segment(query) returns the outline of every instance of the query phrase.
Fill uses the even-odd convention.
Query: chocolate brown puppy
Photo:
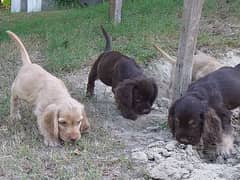
[[[233,149],[233,139],[231,123],[231,110],[240,106],[240,64],[234,67],[223,67],[196,81],[190,85],[185,95],[173,103],[169,111],[168,122],[170,128],[173,134],[180,143],[195,145],[199,143],[201,139],[206,147],[211,144],[217,146],[217,153],[226,157],[228,157]]]
[[[135,60],[116,51],[112,51],[110,37],[108,33],[101,26],[106,42],[106,46],[104,51],[98,58],[93,65],[91,70],[89,74],[87,88],[87,95],[92,97],[94,90],[94,86],[95,80],[99,79],[105,84],[112,87],[112,91],[114,95],[117,105],[122,115],[126,118],[134,120],[137,119],[137,116],[143,114],[147,114],[151,111],[151,107],[158,94],[158,89],[154,79],[146,77],[143,73],[143,70],[136,64]]]

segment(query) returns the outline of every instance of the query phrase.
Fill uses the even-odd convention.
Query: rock
[[[163,158],[161,154],[155,153],[153,153],[155,163],[156,162],[157,163],[161,163],[164,158]]]
[[[178,147],[181,149],[186,149],[187,146],[184,144],[178,144]]]
[[[154,142],[148,145],[148,148],[156,147],[160,147],[163,146],[164,142],[160,141],[155,141],[157,142]]]
[[[152,151],[148,150],[147,152],[146,150],[146,153],[148,160],[153,161],[154,161],[154,153]]]
[[[148,171],[148,176],[151,178],[156,179],[160,179],[165,180],[169,179],[167,174],[166,173],[162,168],[162,166],[157,166]]]
[[[133,152],[132,155],[132,159],[137,160],[135,161],[146,162],[148,161],[148,159],[147,155],[143,152]]]
[[[170,99],[163,97],[162,97],[159,103],[159,106],[162,107],[168,107],[166,108],[170,107]]]
[[[162,149],[161,154],[165,157],[170,157],[171,156],[171,152],[169,152],[165,149]]]
[[[155,102],[152,106],[152,109],[157,110],[159,110],[160,109],[158,105],[159,104],[155,104]]]
[[[168,151],[173,151],[174,150],[177,143],[176,141],[172,141],[168,143],[167,144],[165,147]]]

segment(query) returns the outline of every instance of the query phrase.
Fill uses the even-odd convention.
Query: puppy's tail
[[[25,47],[18,36],[12,32],[10,31],[6,31],[6,32],[13,41],[15,41],[15,42],[20,49],[21,53],[21,57],[23,64],[23,65],[30,64],[32,63],[29,56],[27,51]]]
[[[176,59],[172,57],[163,50],[158,46],[154,44],[153,46],[165,57],[168,59],[171,64],[176,64]]]
[[[103,34],[106,41],[106,43],[105,47],[104,52],[107,52],[112,51],[111,43],[111,39],[110,35],[106,32],[102,25],[100,26]]]

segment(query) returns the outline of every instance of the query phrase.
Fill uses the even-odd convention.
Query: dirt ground
[[[116,107],[111,89],[100,82],[96,82],[95,97],[91,99],[85,98],[86,83],[87,77],[90,67],[90,63],[80,70],[70,73],[58,75],[66,84],[73,96],[81,102],[85,104],[87,113],[90,119],[92,126],[91,132],[83,137],[81,141],[75,145],[65,145],[59,148],[50,148],[43,145],[42,137],[39,134],[35,118],[31,112],[31,108],[25,103],[23,103],[22,113],[24,118],[21,122],[15,122],[11,124],[8,117],[8,110],[5,111],[1,110],[0,137],[0,179],[114,179],[189,179],[193,180],[200,179],[208,180],[217,179],[227,179],[236,180],[240,178],[240,148],[238,142],[235,143],[235,152],[232,158],[225,160],[218,158],[213,160],[202,156],[201,152],[194,147],[178,144],[172,137],[166,124],[168,107],[170,102],[166,97],[166,91],[168,87],[170,76],[171,66],[165,59],[159,58],[154,60],[144,68],[147,75],[156,78],[159,89],[159,95],[154,105],[154,109],[150,114],[139,117],[137,121],[133,121],[125,119],[120,115]],[[1,97],[2,107],[8,108],[9,93],[9,89],[17,71],[20,62],[16,62],[17,52],[13,52],[3,58],[9,60],[1,64],[2,71],[0,72],[1,82]],[[227,65],[234,65],[240,62],[240,49],[233,49],[224,54],[219,54],[219,61]],[[34,61],[43,64],[41,55],[37,52],[33,52]],[[236,132],[236,139],[239,139],[239,126],[235,118],[234,125]]]

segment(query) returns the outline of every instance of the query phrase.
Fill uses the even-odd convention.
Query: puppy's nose
[[[79,139],[77,138],[79,137],[77,133],[73,133],[75,134],[71,134],[69,138],[70,140],[70,141],[74,142]]]

